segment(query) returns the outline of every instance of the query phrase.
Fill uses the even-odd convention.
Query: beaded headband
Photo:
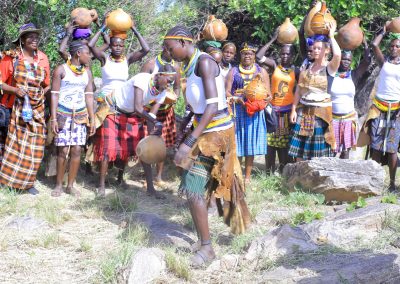
[[[255,52],[257,51],[256,48],[253,47],[248,45],[246,42],[243,47],[240,51],[241,52],[247,51],[251,51]]]
[[[222,54],[222,51],[218,49],[214,49],[210,51],[209,54],[209,55],[218,53]]]
[[[185,40],[191,42],[193,42],[193,39],[188,37],[182,36],[166,36],[165,35],[164,40],[172,39],[173,40]]]

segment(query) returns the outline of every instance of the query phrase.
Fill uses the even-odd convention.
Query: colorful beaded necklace
[[[111,61],[119,63],[124,61],[126,58],[126,56],[124,55],[119,58],[118,59],[112,56],[112,55],[111,53],[109,57]]]
[[[155,97],[156,96],[160,94],[160,92],[156,87],[154,81],[154,77],[152,77],[149,82],[149,89],[148,87],[150,95]]]
[[[157,56],[156,60],[158,65],[159,64],[161,66],[165,66],[163,65],[167,64],[174,66],[175,65],[175,61],[173,59],[169,62],[164,61],[162,58],[161,53]]]
[[[257,69],[256,70],[256,66],[253,64],[251,68],[250,69],[246,69],[241,65],[243,64],[239,64],[239,69],[240,73],[241,73],[245,75],[250,75],[255,73]]]
[[[293,71],[294,67],[292,66],[288,68],[283,67],[282,65],[278,65],[278,67],[280,70],[282,72],[286,74],[289,74]]]
[[[182,77],[189,77],[194,71],[196,66],[197,60],[199,57],[201,53],[200,53],[199,49],[196,48],[189,61],[187,65],[182,65],[180,71]]]
[[[73,64],[72,63],[70,59],[67,60],[67,65],[73,73],[78,74],[76,75],[81,75],[86,72],[86,69],[84,65],[77,66]]]
[[[351,76],[351,70],[350,70],[343,72],[339,72],[339,71],[335,73],[335,77],[338,77],[343,79],[348,78]]]

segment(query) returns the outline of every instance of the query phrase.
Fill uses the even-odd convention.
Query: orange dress
[[[271,103],[279,118],[278,123],[277,129],[274,133],[269,133],[267,137],[268,143],[269,146],[279,148],[287,148],[289,144],[290,139],[290,135],[291,129],[289,121],[289,117],[294,98],[294,92],[296,83],[296,79],[295,72],[294,68],[286,69],[280,65],[275,69],[271,79],[271,84],[272,98]]]

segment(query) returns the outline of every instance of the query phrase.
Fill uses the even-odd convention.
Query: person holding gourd
[[[376,93],[369,113],[363,127],[363,131],[367,132],[370,137],[370,146],[372,150],[372,159],[381,164],[384,158],[387,158],[390,178],[389,191],[395,191],[395,185],[396,173],[398,165],[398,157],[397,153],[399,148],[400,138],[400,44],[400,33],[394,33],[389,34],[390,41],[388,50],[389,54],[385,57],[379,46],[386,33],[386,26],[383,26],[377,34],[371,45],[377,62],[381,68],[378,79],[376,83]]]
[[[298,161],[304,160],[308,160],[315,157],[325,157],[333,155],[332,149],[335,149],[335,139],[332,124],[332,103],[330,94],[328,92],[328,74],[334,76],[340,66],[341,54],[341,50],[334,37],[336,27],[336,23],[332,22],[327,22],[329,35],[318,35],[314,36],[313,52],[314,61],[307,70],[301,71],[292,106],[290,121],[294,124],[293,135],[290,142],[289,155],[293,157]],[[330,62],[327,60],[332,50],[332,58]]]
[[[334,151],[341,159],[349,159],[349,152],[351,148],[355,148],[357,144],[357,134],[358,116],[354,106],[354,99],[356,92],[356,87],[358,82],[367,71],[371,60],[371,59],[368,45],[364,37],[364,53],[363,58],[357,67],[353,71],[351,67],[353,56],[352,51],[348,50],[342,50],[341,61],[338,71],[334,75],[328,74],[328,92],[332,97],[333,126],[336,142],[336,147]]]
[[[163,123],[162,137],[164,140],[167,148],[175,147],[176,141],[176,123],[174,106],[174,102],[169,102],[161,105],[157,113],[157,121]],[[168,64],[174,67],[176,71],[173,87],[173,92],[177,97],[180,93],[180,68],[177,62],[173,60],[163,45],[162,51],[154,58],[147,61],[142,67],[140,72],[145,73],[156,74],[162,66]],[[157,169],[157,173],[154,179],[156,185],[163,187],[166,185],[162,179],[163,166],[164,168],[164,162],[159,162],[156,167]],[[146,110],[150,110],[152,105],[146,106]]]
[[[148,45],[144,39],[136,29],[133,20],[130,28],[138,39],[142,49],[138,51],[129,52],[125,57],[125,40],[127,37],[127,32],[111,31],[110,36],[110,54],[107,54],[99,49],[96,44],[101,34],[106,28],[106,20],[100,29],[91,40],[88,45],[93,53],[94,57],[100,61],[102,69],[102,76],[103,84],[99,99],[106,100],[108,96],[112,93],[114,89],[119,88],[125,83],[129,76],[129,65],[142,59],[149,51]],[[94,160],[100,163],[100,177],[99,194],[104,196],[105,190],[105,178],[108,167],[108,163],[119,160],[123,163],[118,174],[118,182],[123,184],[123,170],[127,161],[127,157],[118,157],[114,155],[108,155],[108,152],[100,153],[98,149],[98,143],[94,142]],[[124,116],[121,112],[118,116],[113,115],[107,116],[107,125],[114,127],[103,128],[103,124],[97,131],[95,137],[95,141],[99,139],[102,140],[111,135],[115,135],[115,132],[107,132],[114,130],[116,122],[121,127],[134,127],[128,123],[129,119],[119,119]],[[119,146],[114,144],[115,146],[104,151],[115,151]]]
[[[271,87],[272,97],[271,104],[278,117],[278,124],[275,132],[271,133],[268,133],[268,153],[266,156],[266,168],[268,173],[273,173],[275,170],[276,153],[278,153],[279,163],[279,171],[281,171],[286,164],[292,161],[291,157],[288,155],[288,151],[291,133],[291,129],[290,114],[294,98],[295,87],[297,82],[300,70],[292,64],[295,53],[295,48],[293,44],[283,44],[280,48],[279,54],[280,56],[280,61],[278,65],[274,59],[265,57],[265,54],[268,50],[271,44],[275,42],[278,39],[279,27],[275,32],[271,40],[258,51],[256,55],[258,62],[262,65],[266,65],[273,73],[271,79]]]
[[[226,88],[226,95],[233,103],[233,111],[235,118],[235,124],[237,153],[238,157],[245,157],[245,181],[249,183],[255,155],[267,155],[267,129],[264,110],[257,111],[251,115],[247,111],[245,104],[246,100],[244,97],[244,88],[255,78],[258,73],[261,76],[269,96],[270,90],[269,77],[265,69],[260,67],[255,61],[256,57],[256,47],[247,43],[243,43],[240,53],[240,65],[232,68],[227,75]]]

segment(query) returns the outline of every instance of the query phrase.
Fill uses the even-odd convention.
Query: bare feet
[[[166,182],[165,182],[160,178],[155,178],[153,183],[155,183],[153,184],[163,189],[165,189],[167,186]]]
[[[81,194],[80,191],[79,191],[72,187],[67,187],[65,191],[66,193],[76,197],[79,198]]]
[[[212,244],[208,245],[202,245],[200,249],[192,256],[191,261],[191,265],[194,267],[201,267],[211,263],[212,260],[216,258],[215,253],[211,245]]]
[[[105,196],[105,188],[104,186],[100,186],[98,189],[97,196],[101,198],[104,198]]]
[[[56,186],[51,193],[51,196],[54,197],[58,197],[62,195],[63,191],[61,184],[60,186]]]

